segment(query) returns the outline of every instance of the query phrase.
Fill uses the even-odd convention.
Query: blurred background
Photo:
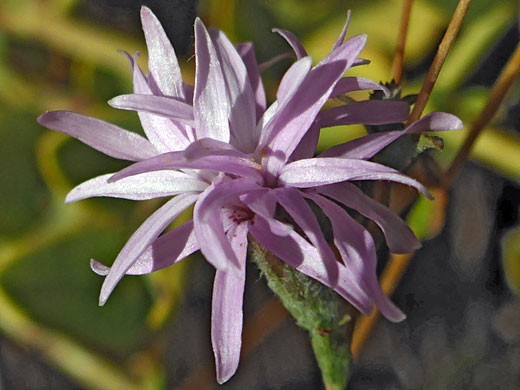
[[[137,202],[113,199],[92,199],[66,205],[62,201],[72,187],[89,178],[122,168],[122,164],[64,135],[44,129],[35,122],[42,111],[66,109],[97,117],[141,133],[137,114],[110,108],[105,101],[132,90],[128,63],[116,50],[141,51],[140,64],[145,67],[146,53],[138,9],[145,3],[159,17],[181,59],[185,80],[193,80],[193,19],[198,15],[209,25],[223,29],[234,42],[253,40],[260,63],[290,49],[271,29],[278,26],[295,32],[315,60],[327,54],[341,30],[348,9],[353,10],[348,36],[368,33],[368,44],[362,55],[372,63],[349,72],[378,81],[390,81],[402,6],[401,0],[199,0],[1,0],[0,9],[0,389],[217,389],[209,335],[209,319],[213,270],[199,255],[146,277],[125,277],[103,309],[96,304],[102,279],[89,270],[90,257],[109,265],[130,235],[158,205],[157,201]],[[409,316],[402,324],[379,322],[357,358],[349,389],[520,389],[520,230],[517,211],[520,201],[520,91],[518,79],[449,191],[434,202],[417,202],[406,216],[425,245],[415,255],[393,299]],[[446,62],[426,111],[447,111],[460,116],[468,128],[485,105],[491,88],[519,41],[518,4],[515,0],[473,0],[457,41]],[[250,263],[246,290],[243,357],[238,372],[222,389],[322,389],[320,375],[304,331],[298,328],[266,287],[258,271]],[[456,5],[456,0],[416,0],[413,5],[406,48],[403,82],[404,94],[417,93]],[[467,130],[444,135],[444,150],[425,154],[419,163],[436,168],[424,171],[434,176],[450,163]],[[361,125],[323,130],[320,149],[365,134]],[[292,61],[286,59],[264,73],[268,98],[272,101],[277,81]],[[383,250],[380,257],[382,266],[389,255]]]

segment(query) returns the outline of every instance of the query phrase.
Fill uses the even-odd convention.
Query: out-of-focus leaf
[[[15,305],[2,289],[0,289],[0,327],[2,333],[14,341],[37,351],[49,361],[86,388],[94,390],[137,390],[138,386],[119,368],[105,358],[97,356],[81,345],[60,333],[47,329],[31,321],[25,312]]]
[[[487,50],[496,42],[498,38],[513,22],[518,16],[518,5],[516,1],[504,0],[497,2],[484,0],[479,2],[473,1],[470,8],[470,13],[464,23],[464,27],[461,32],[445,63],[436,83],[436,89],[443,91],[456,89],[471,75],[473,70],[479,65]],[[476,13],[474,8],[479,6],[475,3],[480,3],[480,7],[486,12]],[[469,17],[474,16],[473,20]]]
[[[494,170],[502,175],[518,182],[520,181],[520,136],[515,133],[494,128],[486,128],[479,136],[470,153],[470,158],[474,159],[478,162]],[[466,129],[461,131],[445,132],[443,136],[445,143],[445,148],[442,157],[444,158],[453,156],[459,149],[467,135],[468,131]]]
[[[504,236],[501,243],[502,253],[502,262],[504,269],[504,273],[509,286],[514,293],[520,296],[520,227],[516,226],[508,231]]]
[[[116,232],[103,229],[96,229],[64,237],[10,262],[0,277],[0,281],[8,294],[34,318],[43,324],[61,330],[93,347],[119,355],[126,355],[145,343],[150,334],[145,322],[151,302],[141,277],[127,277],[123,279],[105,307],[98,307],[97,300],[100,288],[103,279],[92,272],[89,267],[89,259],[93,257],[102,261],[114,258],[122,245],[121,235]]]
[[[75,21],[65,18],[50,7],[38,6],[34,1],[10,1],[2,10],[2,29],[19,37],[36,39],[61,52],[73,56],[120,70],[128,67],[126,59],[122,56],[115,54],[119,49],[131,51],[139,50],[143,53],[144,43],[123,37],[122,35],[106,29],[92,27],[86,23]],[[131,79],[130,71],[122,74],[127,80]]]
[[[36,223],[45,211],[50,199],[50,195],[38,171],[36,160],[34,153],[36,142],[40,134],[40,128],[28,112],[20,111],[9,112],[0,108],[0,169],[0,178],[1,182],[0,189],[0,235],[12,236],[20,233]]]
[[[434,195],[435,199],[431,200],[423,196],[419,197],[412,207],[406,220],[416,236],[421,241],[433,238],[439,233],[445,222],[446,202],[446,193],[441,189],[434,188],[429,191]]]

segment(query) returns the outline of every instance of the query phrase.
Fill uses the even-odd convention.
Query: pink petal
[[[242,328],[243,322],[243,301],[245,282],[245,268],[247,249],[247,223],[242,223],[228,233],[228,239],[240,263],[240,272],[217,270],[215,276],[212,302],[211,335],[212,345],[215,358],[217,382],[222,385],[233,376],[237,369],[240,357]]]
[[[277,92],[277,99],[278,103],[282,108],[288,99],[292,98],[310,71],[312,66],[312,57],[304,57],[293,64],[285,73],[279,85]]]
[[[197,138],[212,138],[229,143],[230,135],[228,119],[228,114],[230,111],[230,106],[226,92],[226,85],[220,62],[215,48],[205,27],[201,20],[198,17],[195,22],[195,45],[196,67],[194,98],[194,110]]]
[[[364,78],[360,77],[345,77],[340,79],[334,88],[330,96],[332,98],[346,94],[350,92],[362,90],[382,90],[386,97],[390,95],[390,91],[384,86],[369,79]]]
[[[404,320],[405,316],[385,295],[378,281],[376,270],[377,262],[375,245],[370,233],[347,214],[343,209],[333,202],[321,196],[313,194],[306,195],[317,204],[327,216],[331,223],[334,237],[334,242],[347,268],[351,273],[359,286],[373,298],[376,305],[383,315],[391,321],[396,322]]]
[[[184,93],[182,85],[182,78],[180,69],[175,52],[170,42],[159,21],[148,7],[141,7],[141,19],[147,45],[149,60],[148,67],[150,72],[158,86],[164,95],[180,98],[184,100]]]
[[[153,241],[153,243],[140,255],[132,266],[126,271],[126,275],[142,275],[151,273],[177,263],[201,248],[193,231],[193,221],[189,221],[164,234]],[[110,268],[92,259],[90,263],[92,270],[99,275],[105,276],[110,272]]]
[[[361,290],[346,267],[339,263],[338,264],[339,277],[337,281],[331,281],[323,261],[317,249],[310,244],[296,232],[292,231],[289,235],[284,237],[273,234],[267,224],[262,218],[257,216],[252,224],[250,224],[249,231],[254,238],[268,250],[280,259],[300,272],[332,288],[341,296],[363,313],[369,315],[372,309],[373,302],[362,289]]]
[[[340,125],[357,124],[359,123],[371,125],[377,125],[403,122],[407,120],[410,106],[406,102],[389,100],[368,100],[364,101],[354,102],[348,104],[326,110],[319,114],[319,122],[322,127],[328,127]]]
[[[236,44],[237,51],[241,57],[246,67],[250,83],[254,92],[256,105],[256,120],[259,120],[266,108],[266,99],[265,92],[260,75],[260,70],[256,58],[253,44],[251,43]]]
[[[342,30],[338,38],[333,47],[332,51],[336,50],[337,49],[343,44],[346,34],[350,21],[351,16],[351,12],[352,11],[348,10],[346,20]]]
[[[71,190],[67,195],[65,202],[68,203],[92,197],[111,197],[135,200],[145,200],[160,197],[171,196],[186,192],[203,191],[207,186],[207,184],[199,180],[193,178],[192,176],[182,172],[169,170],[171,171],[165,171],[149,172],[125,178],[116,182],[110,182],[106,181],[114,174],[107,174],[94,178],[82,183]]]
[[[110,271],[104,281],[101,290],[99,300],[100,307],[105,304],[109,296],[117,284],[145,250],[175,218],[198,198],[199,194],[181,194],[172,199],[152,214],[136,231],[127,242],[115,260]]]
[[[274,190],[262,188],[258,190],[249,192],[240,196],[240,201],[246,205],[254,213],[265,219],[270,228],[272,233],[282,236],[286,236],[293,230],[293,226],[285,223],[279,223],[273,218],[276,210],[276,196]]]
[[[43,114],[38,117],[38,123],[53,130],[60,131],[73,137],[111,157],[134,161],[143,160],[156,155],[157,151],[151,143],[140,135],[123,129],[114,125],[98,119],[67,111],[52,111]]]
[[[334,254],[331,248],[324,238],[317,220],[314,214],[298,190],[288,187],[286,188],[279,188],[275,190],[277,200],[280,204],[288,213],[297,225],[299,226],[310,241],[317,249],[327,270],[328,279],[330,284],[334,286],[338,279],[338,263]]]
[[[312,70],[298,88],[303,93],[295,93],[290,97],[285,105],[279,108],[277,112],[268,125],[272,129],[267,134],[267,145],[264,150],[264,157],[261,164],[270,172],[276,176],[316,118],[319,111],[328,98],[337,79],[343,74],[346,62],[338,61]]]
[[[291,32],[283,29],[275,28],[271,30],[281,35],[293,49],[296,55],[298,60],[308,56],[308,55],[305,49],[297,37]]]
[[[315,154],[319,139],[320,131],[321,130],[319,121],[315,121],[302,139],[290,157],[289,161],[294,161],[303,159],[312,158]]]
[[[246,179],[236,179],[228,181],[214,183],[204,191],[195,206],[193,216],[195,232],[199,241],[201,247],[201,251],[207,260],[216,268],[220,270],[227,270],[230,262],[235,267],[239,267],[239,262],[233,250],[225,236],[223,224],[221,218],[221,210],[227,203],[238,198],[242,194],[259,188],[257,185]]]
[[[213,156],[229,156],[233,158],[251,159],[251,155],[245,154],[237,150],[234,146],[229,143],[224,142],[212,139],[213,138],[202,138],[195,142],[194,142],[184,151],[183,156],[187,161],[193,161],[204,157]]]
[[[262,164],[272,175],[277,176],[281,169],[295,149],[315,119],[319,111],[330,95],[336,83],[343,73],[349,68],[364,46],[366,41],[366,36],[358,36],[347,41],[335,50],[311,71],[299,87],[301,94],[295,94],[285,106],[281,108],[273,120],[273,127],[269,134],[267,145],[264,151],[265,155]]]
[[[376,163],[355,159],[331,158],[316,158],[301,160],[289,164],[282,170],[279,180],[289,186],[304,188],[313,187],[345,181],[368,180],[385,180],[400,183],[414,187],[428,197],[431,198],[431,196],[425,187],[420,183],[394,169]]]
[[[118,96],[110,100],[108,104],[115,108],[127,110],[141,111],[169,118],[173,118],[192,125],[194,120],[193,111],[193,107],[192,106],[172,98],[158,96],[137,94],[127,94]]]
[[[228,155],[208,155],[192,161],[187,161],[184,156],[182,151],[165,153],[157,156],[131,165],[112,176],[108,182],[114,182],[123,178],[147,172],[182,168],[211,170],[233,174],[240,176],[249,177],[262,183],[263,178],[260,173],[258,165],[251,160]]]
[[[177,121],[140,111],[138,114],[144,131],[149,140],[157,149],[161,153],[170,151],[181,150],[189,144],[189,136],[192,130]],[[150,96],[154,94],[149,84],[153,84],[153,78],[151,74],[148,81],[137,64],[135,58],[131,58],[127,56],[133,70],[133,79],[134,93]],[[158,87],[154,87],[156,93],[161,94]]]
[[[320,157],[342,157],[349,158],[368,159],[372,157],[381,150],[404,134],[415,134],[427,131],[439,131],[454,130],[462,128],[463,124],[457,117],[451,114],[440,112],[434,112],[423,117],[404,130],[384,133],[371,134],[340,145],[335,146],[320,154]]]
[[[331,51],[329,55],[319,62],[316,68],[332,62],[344,60],[348,60],[348,65],[345,71],[352,66],[357,63],[363,63],[367,60],[358,59],[358,57],[364,47],[366,43],[367,37],[364,33],[363,35],[358,35],[348,40]]]
[[[357,211],[366,217],[372,220],[381,228],[391,252],[396,253],[410,253],[420,248],[421,244],[417,239],[412,231],[404,221],[386,207],[373,199],[367,196],[357,187],[350,183],[344,182],[320,187],[316,190],[321,193],[332,198],[348,207]]]
[[[258,141],[259,135],[255,132],[256,122],[256,105],[255,96],[252,89],[246,67],[234,46],[221,30],[211,29],[210,34],[221,65],[225,81],[226,89],[230,106],[229,119],[230,128],[237,142],[237,148],[247,153],[253,152]]]

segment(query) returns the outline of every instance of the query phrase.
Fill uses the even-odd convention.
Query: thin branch
[[[404,0],[403,8],[402,13],[400,30],[395,54],[393,64],[393,79],[398,86],[401,83],[404,57],[406,39],[413,0]]]
[[[409,119],[406,125],[409,125],[419,119],[426,105],[438,76],[446,58],[452,46],[464,19],[471,1],[472,0],[460,0],[453,15],[446,32],[438,48],[437,52],[427,75],[425,79],[420,92]]]
[[[518,44],[515,51],[509,60],[495,84],[490,94],[487,104],[477,119],[473,124],[469,133],[463,145],[444,176],[443,184],[445,188],[449,187],[455,175],[460,168],[462,164],[467,158],[477,138],[481,132],[491,120],[497,111],[507,92],[520,72],[520,44]]]

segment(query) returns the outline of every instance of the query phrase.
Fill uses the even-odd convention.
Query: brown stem
[[[446,32],[440,44],[428,73],[423,83],[422,87],[407,124],[407,126],[419,119],[426,105],[438,76],[446,58],[452,46],[464,19],[471,1],[472,0],[460,0],[449,24]]]
[[[509,89],[520,72],[520,44],[518,44],[515,51],[509,60],[495,84],[490,94],[487,104],[479,116],[473,124],[465,141],[446,173],[443,180],[443,187],[448,188],[451,184],[455,175],[463,163],[469,155],[472,147],[480,133],[491,120],[495,114]]]
[[[393,79],[398,86],[401,83],[404,58],[405,45],[412,4],[414,0],[404,0],[403,8],[402,13],[400,30],[395,54],[393,64]]]

